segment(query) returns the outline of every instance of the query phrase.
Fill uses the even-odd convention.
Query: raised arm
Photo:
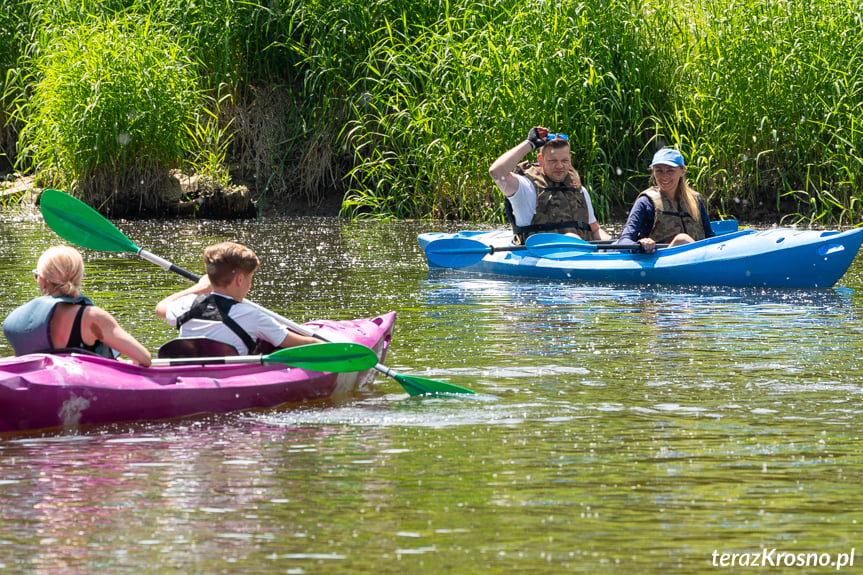
[[[166,319],[167,310],[171,302],[190,294],[195,294],[208,293],[212,291],[212,287],[209,280],[209,276],[204,274],[196,284],[179,292],[169,295],[158,303],[155,309],[157,316],[162,319]]]
[[[514,195],[518,189],[518,181],[513,171],[520,161],[529,153],[545,144],[549,129],[541,127],[532,127],[526,139],[500,156],[489,168],[489,173],[498,189],[507,197]]]

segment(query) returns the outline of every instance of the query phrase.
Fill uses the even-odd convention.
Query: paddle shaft
[[[473,253],[493,254],[499,252],[528,251],[532,249],[524,245],[502,246],[497,246],[489,245],[484,248],[469,248],[448,250],[446,249],[440,250],[440,253]],[[592,246],[597,250],[616,250],[639,249],[642,247],[638,244],[634,245],[621,245],[611,243],[611,240],[588,241],[586,245]],[[559,247],[562,249],[571,248],[574,246],[563,244],[555,247]],[[668,244],[656,244],[656,248],[663,248],[668,247]]]
[[[182,276],[194,282],[199,281],[200,277],[152,253],[147,251],[142,248],[137,248],[137,255],[155,264],[164,269]],[[256,305],[265,312],[269,311]],[[245,303],[251,303],[247,299]]]
[[[265,365],[264,358],[267,356],[261,355],[239,355],[237,356],[211,357],[203,358],[158,358],[151,361],[151,366],[175,366],[198,365],[248,364],[256,364]]]
[[[323,341],[332,341],[300,324],[297,323],[275,312],[263,307],[245,297],[243,302],[255,308],[266,315],[286,325],[294,331],[302,335],[313,337]],[[172,263],[142,248],[138,248],[137,255],[155,264],[164,269],[178,274],[191,281],[196,282],[200,280],[199,276]],[[379,362],[373,367],[378,371],[396,380],[397,374],[385,365]]]
[[[530,236],[525,243],[528,253],[534,257],[555,260],[567,260],[573,258],[579,258],[588,254],[594,253],[600,250],[604,251],[613,250],[635,254],[644,253],[644,247],[639,243],[619,244],[603,240],[591,242],[580,238],[560,234],[548,233],[542,233]],[[656,247],[666,247],[662,243]]]
[[[449,253],[454,254],[465,254],[469,253],[486,254],[492,254],[500,252],[527,251],[541,247],[554,247],[563,250],[568,249],[572,249],[580,245],[585,246],[585,251],[602,250],[630,250],[641,249],[640,244],[629,245],[612,243],[614,240],[599,240],[595,241],[586,241],[582,244],[570,244],[564,243],[558,244],[549,242],[530,247],[523,245],[501,246],[487,245],[483,244],[472,247],[445,249],[438,250],[438,253],[445,254]],[[656,248],[666,248],[670,244],[656,244]],[[481,244],[477,240],[476,244]]]
[[[590,245],[595,247],[598,251],[625,250],[641,250],[642,248],[641,244],[625,245],[608,243],[590,242]],[[665,248],[669,246],[669,244],[656,244],[655,248]],[[504,248],[494,248],[492,252],[501,251],[512,251]],[[559,249],[564,250],[573,246],[561,245]],[[528,250],[531,248],[526,248],[522,246],[518,246]],[[511,246],[514,248],[517,246]]]
[[[267,355],[222,356],[214,357],[190,357],[186,356],[172,357],[155,360],[152,364],[162,366],[246,364],[262,365],[269,364],[280,364],[315,371],[341,373],[362,371],[368,369],[377,362],[377,354],[368,347],[355,343],[322,342],[283,349]]]

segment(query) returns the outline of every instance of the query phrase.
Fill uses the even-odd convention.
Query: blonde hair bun
[[[36,271],[47,283],[49,288],[48,295],[60,295],[76,297],[80,294],[80,289],[83,279],[84,266],[82,257],[77,250],[68,246],[53,246],[46,250],[40,257],[38,261]]]

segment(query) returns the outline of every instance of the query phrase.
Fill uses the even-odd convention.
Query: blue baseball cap
[[[657,165],[666,165],[674,167],[685,167],[685,162],[683,156],[678,150],[671,148],[662,148],[656,152],[650,165],[650,167]]]

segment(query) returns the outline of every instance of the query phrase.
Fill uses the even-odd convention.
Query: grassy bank
[[[689,159],[689,177],[708,200],[713,215],[846,225],[863,221],[863,147],[859,125],[862,80],[860,1],[796,3],[779,0],[708,2],[704,0],[588,0],[584,2],[441,0],[279,0],[261,5],[231,0],[93,2],[0,0],[13,35],[0,35],[0,65],[5,79],[0,117],[8,117],[0,147],[19,169],[49,174],[64,186],[91,192],[113,187],[158,198],[158,175],[175,166],[202,171],[227,184],[232,180],[247,184],[261,203],[274,208],[321,203],[334,194],[342,199],[342,215],[354,217],[421,217],[500,220],[501,200],[486,173],[496,156],[524,138],[531,125],[544,125],[570,135],[576,165],[591,190],[601,219],[621,216],[646,181],[646,167],[656,146],[677,145]],[[103,99],[98,86],[72,71],[77,60],[87,61],[106,49],[99,27],[121,32],[127,22],[146,22],[148,34],[123,36],[130,50],[112,76],[137,87],[111,105],[118,117],[154,110],[145,88],[169,71],[177,73],[157,93],[176,110],[169,119],[152,113],[153,128],[172,134],[148,147],[107,150],[91,142],[115,140],[125,127],[88,118]],[[66,74],[56,75],[60,38],[75,39],[65,58]],[[117,177],[134,164],[134,181]],[[67,127],[61,142],[51,125]],[[153,178],[154,185],[129,185]],[[69,168],[70,157],[83,167]],[[45,93],[57,100],[48,106]]]

